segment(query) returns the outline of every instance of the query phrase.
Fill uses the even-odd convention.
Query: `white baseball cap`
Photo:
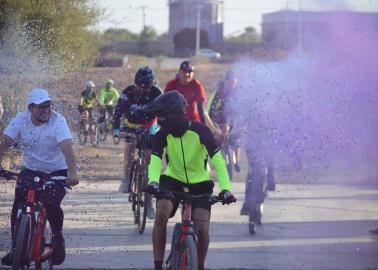
[[[35,104],[38,105],[44,102],[52,100],[49,95],[47,91],[43,89],[37,88],[38,89],[33,89],[29,94],[27,98],[27,105]]]

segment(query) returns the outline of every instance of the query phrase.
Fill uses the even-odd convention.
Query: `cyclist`
[[[176,73],[176,78],[168,82],[165,88],[165,92],[176,90],[184,96],[188,103],[188,107],[186,112],[186,116],[188,120],[192,121],[201,122],[207,125],[216,137],[221,137],[221,132],[213,123],[206,111],[204,105],[206,102],[206,97],[205,90],[203,86],[199,80],[194,79],[194,73],[195,69],[190,61],[183,61],[180,65],[179,70],[177,75]]]
[[[64,116],[52,110],[52,101],[47,91],[43,89],[34,89],[29,94],[27,98],[27,103],[28,111],[18,113],[11,121],[7,128],[6,128],[0,141],[0,165],[4,154],[16,139],[23,155],[23,164],[21,168],[20,176],[28,179],[38,176],[43,179],[54,176],[58,176],[65,177],[66,184],[73,186],[78,184],[78,179],[75,156],[73,151],[71,134]],[[43,198],[47,213],[47,217],[52,231],[52,260],[53,264],[62,264],[65,258],[65,244],[62,232],[63,222],[63,212],[60,205],[66,193],[63,186],[56,185],[53,189],[45,189]],[[15,191],[15,196],[11,216],[11,229],[12,239],[15,240],[15,234],[14,229],[17,216],[17,209],[19,202],[25,201],[26,190],[24,185],[28,184],[24,182],[17,185]],[[2,258],[2,265],[12,265],[12,251]]]
[[[230,70],[225,75],[225,80],[220,82],[219,82],[217,90],[211,98],[209,104],[209,115],[213,122],[216,123],[222,132],[224,138],[230,135],[230,142],[233,147],[232,148],[234,152],[235,160],[234,167],[237,172],[240,172],[240,167],[239,163],[240,157],[240,139],[237,135],[236,132],[232,132],[232,113],[229,111],[230,103],[234,101],[232,99],[232,95],[237,89],[237,85],[238,81],[236,75],[234,71]]]
[[[125,118],[124,123],[129,133],[136,132],[139,128],[148,129],[150,134],[155,134],[158,127],[156,121],[156,115],[149,113],[143,113],[139,111],[132,110],[132,106],[139,106],[144,105],[159,96],[162,92],[160,88],[154,84],[154,71],[148,66],[144,66],[138,70],[135,76],[134,84],[126,87],[117,103],[113,120],[113,135],[119,136],[120,132],[125,133],[125,130],[121,130],[121,118]],[[128,193],[130,189],[130,169],[131,164],[130,159],[135,150],[136,143],[135,140],[126,141],[124,153],[124,169],[125,175],[120,187],[120,192]],[[151,219],[155,216],[150,194],[146,194],[146,202],[148,217]],[[147,161],[150,157],[150,151],[145,151]]]
[[[183,191],[184,186],[189,188],[189,192],[195,194],[212,194],[214,185],[206,165],[209,156],[215,168],[221,191],[219,195],[227,202],[232,202],[235,196],[230,192],[231,185],[223,157],[214,137],[209,128],[201,123],[188,120],[185,115],[187,106],[186,98],[177,91],[170,91],[162,95],[142,108],[146,112],[156,113],[161,128],[154,137],[152,147],[152,155],[148,170],[149,183],[145,191],[156,195],[160,188],[176,191]],[[155,269],[162,269],[166,239],[166,228],[169,217],[173,217],[178,207],[178,201],[158,197],[156,215],[153,231],[153,248]],[[209,243],[208,231],[209,227],[211,205],[207,203],[199,205],[193,204],[193,220],[198,230],[198,269],[204,269],[204,265]],[[166,153],[167,165],[165,172],[160,176],[164,148]]]
[[[80,100],[80,104],[78,106],[78,110],[81,115],[81,121],[82,119],[86,119],[91,123],[93,120],[93,116],[92,114],[94,106],[97,100],[96,94],[94,90],[95,85],[93,81],[90,80],[86,82],[86,88],[81,94]]]
[[[115,106],[120,96],[118,91],[117,89],[113,87],[114,83],[113,80],[109,79],[105,82],[105,87],[100,90],[99,101],[99,105],[101,116],[100,120],[98,121],[102,122],[105,121],[105,111],[107,111],[111,117],[113,117],[114,109]]]
[[[271,137],[270,130],[272,128],[266,128],[254,118],[257,122],[252,123],[253,126],[248,128],[248,139],[245,144],[247,160],[249,167],[249,172],[246,179],[245,201],[240,212],[241,215],[247,215],[251,212],[256,218],[257,224],[261,224],[263,205],[268,191],[275,191],[274,164],[274,143]]]

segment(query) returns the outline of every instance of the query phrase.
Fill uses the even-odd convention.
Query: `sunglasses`
[[[33,104],[32,107],[33,108],[41,111],[44,110],[51,109],[53,108],[53,104],[51,103],[47,104],[43,104],[37,105]]]

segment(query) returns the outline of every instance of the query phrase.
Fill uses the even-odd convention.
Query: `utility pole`
[[[283,46],[284,50],[287,50],[288,46],[288,24],[289,8],[289,1],[286,1],[286,9],[285,16],[284,31],[284,35]]]
[[[302,17],[302,4],[301,0],[298,0],[299,9],[298,26],[298,54],[301,54],[302,52],[302,28],[303,24]]]
[[[145,10],[147,6],[142,6],[141,9],[142,7],[143,19],[143,30],[144,30],[146,26],[146,22],[145,19],[146,17]]]
[[[201,9],[200,0],[197,0],[196,11],[196,37],[195,56],[197,56],[199,55],[200,43],[200,16]]]

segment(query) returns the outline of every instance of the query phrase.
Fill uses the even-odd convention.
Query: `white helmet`
[[[90,80],[86,82],[86,88],[94,88],[95,86],[94,82],[91,80]]]

